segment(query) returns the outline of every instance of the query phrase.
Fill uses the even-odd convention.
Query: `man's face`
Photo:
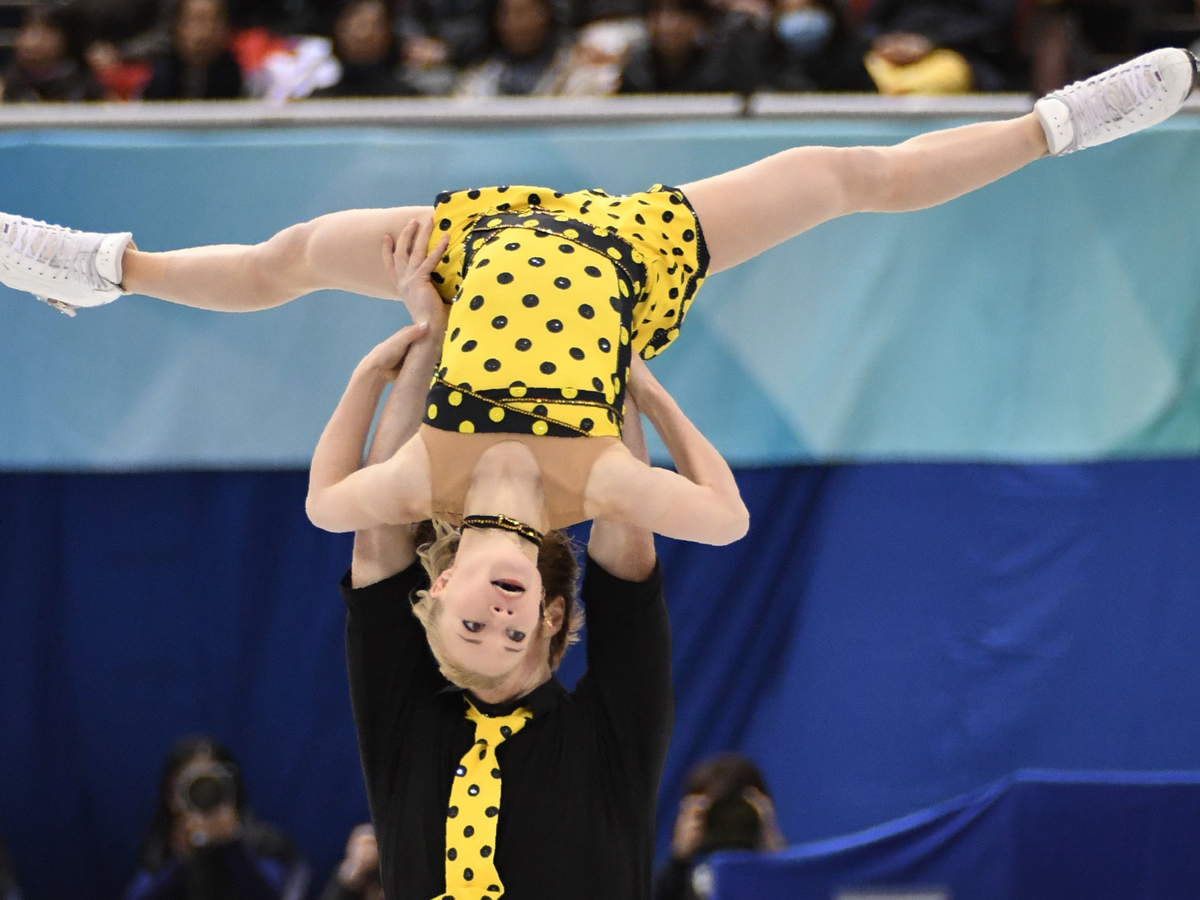
[[[525,661],[527,654],[542,649],[543,584],[536,565],[511,544],[493,544],[476,551],[460,550],[452,567],[443,572],[429,592],[439,602],[440,612],[430,626],[437,629],[441,648],[453,663],[468,671],[494,678],[508,676]]]

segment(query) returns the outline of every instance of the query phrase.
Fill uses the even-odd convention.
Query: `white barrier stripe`
[[[732,120],[745,117],[755,119],[885,118],[995,118],[1019,115],[1032,109],[1032,98],[1022,94],[967,95],[954,97],[882,97],[877,95],[760,93],[747,98],[737,95],[656,95],[601,97],[407,98],[383,100],[307,100],[281,104],[254,100],[236,101],[72,104],[16,104],[0,107],[0,131],[56,129],[193,129],[344,126],[465,127],[535,126],[595,122],[643,122]],[[1200,114],[1200,99],[1193,98],[1184,106],[1184,113]]]

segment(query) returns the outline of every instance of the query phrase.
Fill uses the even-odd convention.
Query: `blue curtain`
[[[1074,466],[902,465],[780,467],[738,473],[755,524],[747,540],[722,550],[661,542],[673,622],[679,714],[662,796],[661,851],[685,768],[710,750],[742,749],[763,762],[788,839],[802,841],[857,830],[961,794],[1021,767],[1072,769],[1200,769],[1200,552],[1200,459]],[[341,606],[335,586],[349,559],[349,539],[317,532],[303,517],[304,475],[297,472],[0,475],[0,822],[31,900],[116,897],[132,873],[163,753],[180,734],[206,730],[228,743],[243,763],[253,808],[286,828],[321,872],[334,865],[351,826],[366,816],[345,684]],[[565,680],[575,679],[583,656],[575,651],[564,666]]]

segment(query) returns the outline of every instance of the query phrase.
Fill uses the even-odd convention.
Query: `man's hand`
[[[711,799],[704,795],[691,794],[684,797],[681,801],[672,836],[670,852],[673,859],[682,862],[690,860],[698,851],[703,840],[707,815],[711,805]]]
[[[449,242],[449,235],[443,234],[433,249],[428,248],[433,229],[433,218],[429,217],[420,221],[413,219],[401,232],[398,238],[385,235],[383,246],[383,259],[389,278],[396,284],[400,298],[407,308],[415,324],[426,323],[438,337],[445,328],[447,309],[431,280],[431,274],[445,253]]]
[[[373,828],[369,823],[355,827],[351,834],[346,847],[345,856],[338,870],[338,879],[346,887],[354,891],[361,891],[374,872],[378,870],[379,864],[378,846]]]

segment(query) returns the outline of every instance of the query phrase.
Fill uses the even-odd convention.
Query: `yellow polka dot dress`
[[[432,276],[443,299],[452,304],[441,360],[428,397],[425,424],[443,430],[565,436],[618,436],[632,351],[650,359],[673,342],[707,270],[708,256],[698,221],[680,190],[661,186],[626,196],[611,196],[598,190],[564,194],[540,187],[504,186],[440,194],[435,205],[433,244],[448,231],[450,246]]]

